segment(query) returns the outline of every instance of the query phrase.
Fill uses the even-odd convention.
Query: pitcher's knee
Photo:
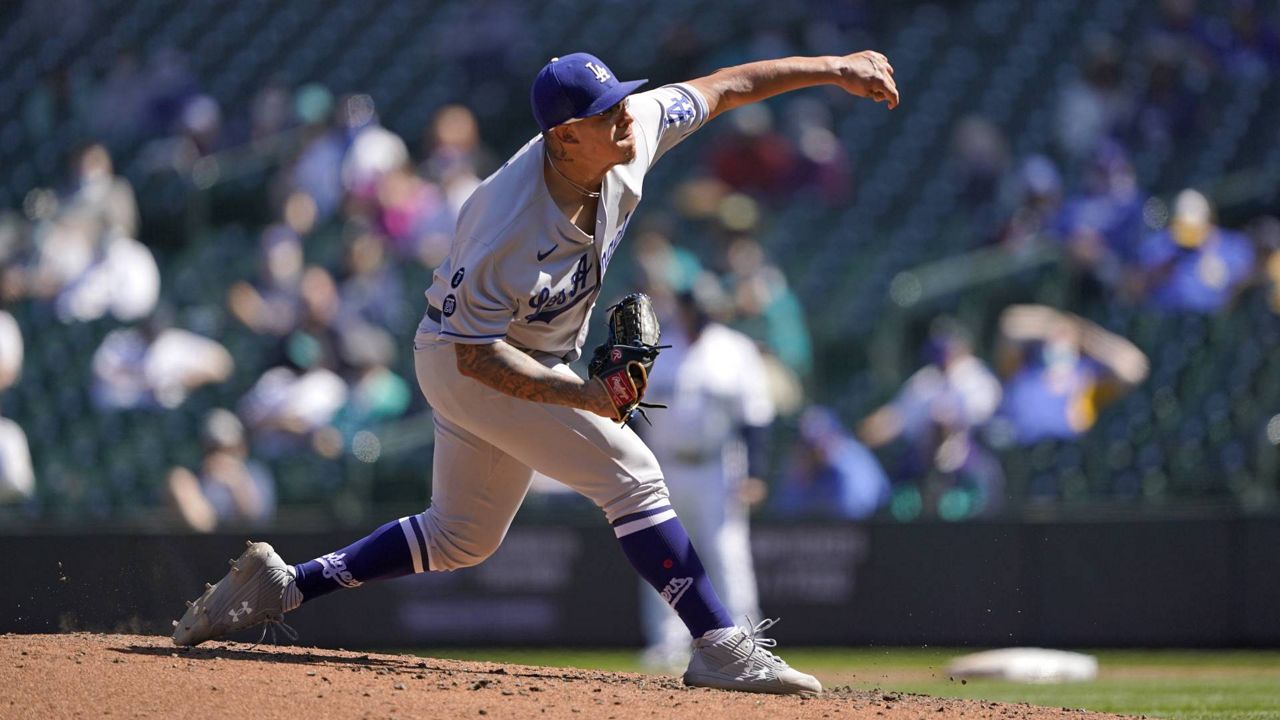
[[[668,490],[662,477],[658,476],[648,480],[638,480],[625,486],[618,495],[599,505],[604,512],[608,521],[612,523],[628,516],[660,508],[670,508],[670,500]]]
[[[430,509],[420,515],[428,549],[429,568],[433,571],[449,571],[477,565],[489,557],[497,550],[505,536],[506,528],[491,528],[473,519],[464,520],[444,518]]]

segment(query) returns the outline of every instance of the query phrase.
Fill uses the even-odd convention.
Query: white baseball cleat
[[[776,640],[758,635],[773,626],[778,620],[765,619],[749,630],[731,628],[726,631],[713,631],[694,641],[693,656],[683,677],[684,684],[691,686],[750,692],[780,694],[819,694],[822,690],[820,682],[814,677],[791,668],[787,663],[767,649],[776,646]]]
[[[250,541],[245,552],[231,563],[231,570],[216,584],[206,584],[204,593],[194,601],[188,601],[187,610],[181,620],[174,622],[173,640],[175,645],[190,646],[264,623],[276,623],[284,629],[282,614],[301,605],[302,597],[294,581],[294,572],[268,543]]]

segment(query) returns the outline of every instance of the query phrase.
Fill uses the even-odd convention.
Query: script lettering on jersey
[[[536,294],[529,298],[528,303],[533,312],[525,317],[526,323],[543,322],[549,324],[557,317],[591,295],[592,288],[587,287],[592,268],[590,260],[591,254],[587,253],[580,257],[572,273],[559,283],[541,288]]]
[[[626,230],[633,213],[629,212],[623,217],[613,238],[603,254],[601,263],[602,274],[607,271],[610,262]]]

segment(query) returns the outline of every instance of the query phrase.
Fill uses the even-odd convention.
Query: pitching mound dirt
[[[288,647],[211,643],[196,649],[174,648],[166,637],[78,633],[59,635],[0,635],[0,718],[139,717],[211,717],[262,720],[332,717],[375,718],[559,718],[666,719],[895,718],[1083,718],[1115,716],[1030,706],[940,699],[925,696],[843,690],[808,699],[684,688],[676,678]]]

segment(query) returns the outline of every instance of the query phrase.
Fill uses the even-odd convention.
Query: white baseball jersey
[[[641,197],[644,174],[665,153],[704,124],[708,111],[706,101],[694,87],[677,83],[628,97],[626,106],[634,119],[637,155],[632,162],[610,168],[603,181],[594,235],[588,235],[573,224],[556,205],[545,184],[543,138],[537,135],[476,189],[461,211],[450,255],[436,270],[426,295],[430,305],[441,312],[441,323],[425,318],[419,328],[418,347],[428,342],[489,343],[504,339],[522,349],[538,351],[570,362],[579,357],[587,335],[588,320],[599,293],[603,276]]]
[[[679,464],[683,473],[699,470],[698,480],[689,479],[690,491],[722,498],[728,486],[746,476],[745,457],[740,431],[743,426],[767,426],[773,422],[775,410],[767,391],[768,379],[759,352],[750,338],[719,323],[709,323],[693,343],[689,342],[676,323],[666,322],[662,339],[673,346],[664,352],[650,373],[646,400],[670,406],[662,415],[662,421],[646,429],[646,440],[668,472],[668,484],[675,488],[672,466]]]
[[[761,616],[750,546],[748,510],[736,491],[747,475],[746,449],[740,431],[743,426],[766,426],[772,423],[776,412],[766,390],[768,380],[762,359],[752,339],[719,323],[709,323],[691,344],[676,322],[666,322],[662,339],[673,346],[664,352],[650,374],[646,400],[670,405],[646,432],[646,441],[662,467],[673,507],[685,525],[722,600],[733,618]],[[660,654],[687,653],[688,633],[673,610],[650,592],[642,593],[642,615],[651,651]]]

